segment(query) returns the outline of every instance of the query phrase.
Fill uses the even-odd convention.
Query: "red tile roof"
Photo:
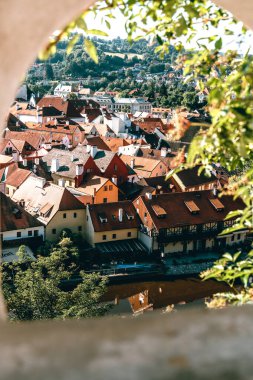
[[[205,190],[203,191],[185,192],[154,195],[150,201],[147,197],[143,196],[141,198],[146,207],[154,225],[158,229],[182,226],[203,224],[210,222],[216,222],[223,221],[227,214],[232,211],[244,208],[244,202],[240,199],[233,200],[233,196],[223,196],[220,200],[225,208],[218,212],[209,201],[215,198],[210,190]],[[163,219],[158,218],[152,207],[154,205],[158,205],[166,211],[167,216]],[[200,211],[196,213],[191,213],[185,203],[187,202],[193,202]]]
[[[3,232],[23,229],[40,226],[43,224],[35,218],[14,202],[8,197],[2,193],[0,193],[0,210],[1,208],[0,226],[1,232]],[[19,217],[16,216],[19,215]]]

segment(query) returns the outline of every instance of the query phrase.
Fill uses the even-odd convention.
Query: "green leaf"
[[[90,57],[95,63],[98,63],[98,58],[97,51],[95,46],[91,40],[85,39],[84,42],[84,47],[87,53]]]
[[[221,36],[215,43],[215,48],[216,50],[220,50],[222,46],[222,42],[223,44]]]
[[[70,40],[67,46],[66,51],[67,55],[69,55],[72,51],[74,46],[78,41],[80,39],[80,35],[77,34],[73,36]]]
[[[91,30],[87,30],[87,34],[89,34],[103,36],[107,37],[108,35],[107,33],[101,30],[93,29],[89,29]]]

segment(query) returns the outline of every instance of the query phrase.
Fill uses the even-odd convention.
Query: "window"
[[[29,230],[28,232],[28,236],[32,236],[32,230]]]
[[[78,231],[81,232],[82,230],[82,226],[78,226]]]
[[[217,228],[217,223],[213,222],[209,222],[211,223],[205,223],[203,226],[203,231],[215,231]]]
[[[103,203],[107,203],[107,198],[103,198]]]
[[[240,240],[241,236],[240,232],[237,236],[237,240]]]
[[[86,217],[87,222],[89,219],[88,214]]]
[[[113,189],[113,185],[109,185],[109,190],[112,191]]]
[[[73,217],[76,218],[77,217],[77,213],[75,212],[74,211]]]
[[[116,234],[112,234],[112,239],[116,239]]]
[[[106,234],[105,236],[104,234],[102,237],[103,240],[106,240],[107,238]]]
[[[147,215],[147,212],[144,212],[144,216],[146,219]]]
[[[131,237],[131,232],[128,232],[127,235],[127,237]]]
[[[115,163],[114,168],[114,170],[117,171],[118,167]]]
[[[67,213],[63,213],[63,218],[65,219],[67,215],[65,214]]]
[[[56,229],[54,229],[56,228],[52,229],[52,234],[56,234]]]
[[[104,191],[107,191],[108,190],[108,186],[104,186]]]
[[[34,230],[34,236],[37,237],[39,233],[39,231],[38,230]]]
[[[21,236],[21,232],[17,232],[17,237],[20,238]]]
[[[235,237],[235,235],[232,235],[231,240],[232,241],[234,241]]]

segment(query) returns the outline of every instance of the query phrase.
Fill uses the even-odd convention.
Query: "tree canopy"
[[[20,246],[18,254],[20,260],[12,263],[2,263],[1,268],[3,287],[3,293],[6,300],[10,318],[16,320],[64,319],[103,316],[108,310],[108,305],[101,302],[101,298],[106,290],[107,278],[94,273],[90,274],[86,274],[78,269],[77,261],[78,255],[78,250],[69,237],[63,237],[56,246],[54,246],[46,256],[39,255],[35,260],[27,256],[25,246]],[[66,282],[74,276],[79,276],[79,283],[66,290]]]

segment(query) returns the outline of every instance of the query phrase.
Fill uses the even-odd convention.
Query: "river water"
[[[104,297],[104,301],[115,303],[110,314],[122,315],[123,314],[136,314],[157,309],[165,309],[172,304],[176,308],[181,305],[189,304],[193,302],[204,306],[204,299],[211,296],[216,293],[230,290],[228,286],[222,283],[217,282],[213,280],[203,281],[196,278],[190,278],[186,279],[178,279],[174,281],[159,281],[139,282],[124,284],[110,285],[107,292]]]

